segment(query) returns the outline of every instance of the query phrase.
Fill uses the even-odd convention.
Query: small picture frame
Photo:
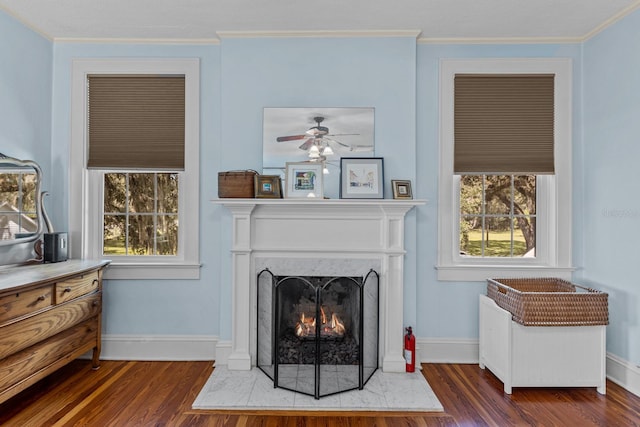
[[[255,175],[254,180],[254,188],[255,198],[282,198],[282,194],[281,181],[279,175]]]
[[[413,199],[412,192],[411,181],[407,180],[391,180],[392,187],[393,193],[393,199]]]
[[[309,162],[286,162],[286,169],[285,192],[285,198],[312,198],[323,199],[323,166],[321,163]]]
[[[340,189],[340,198],[345,199],[384,199],[384,185],[383,158],[379,157],[361,158],[348,158],[342,157],[341,162]]]

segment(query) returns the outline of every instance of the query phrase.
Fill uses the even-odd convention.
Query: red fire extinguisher
[[[415,372],[415,337],[412,333],[412,327],[410,326],[406,328],[406,332],[404,339],[404,355],[406,362],[406,372]]]

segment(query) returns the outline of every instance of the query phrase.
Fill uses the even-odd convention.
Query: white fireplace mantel
[[[225,206],[232,214],[232,322],[231,353],[223,360],[216,360],[216,363],[227,364],[229,370],[250,370],[255,361],[255,345],[256,323],[255,319],[256,301],[255,293],[257,260],[272,259],[295,260],[298,265],[318,265],[318,259],[330,264],[332,260],[344,264],[345,260],[375,260],[380,276],[380,363],[384,372],[404,372],[403,337],[404,223],[406,213],[415,206],[426,204],[425,200],[355,199],[217,199],[212,202]]]

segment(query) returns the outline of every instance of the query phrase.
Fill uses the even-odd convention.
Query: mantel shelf
[[[248,199],[234,198],[227,198],[223,199],[212,199],[213,203],[227,206],[242,205],[303,206],[379,206],[383,207],[402,206],[410,207],[423,205],[427,204],[427,200],[421,199],[328,199],[300,198],[268,199],[246,198]]]

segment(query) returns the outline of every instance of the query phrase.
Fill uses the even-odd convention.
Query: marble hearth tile
[[[362,390],[355,390],[340,394],[341,406],[343,408],[359,407],[362,408],[370,408],[373,410],[376,408],[386,408],[388,407],[386,399],[379,380],[376,376],[375,376],[370,379]],[[356,386],[358,381],[356,380]]]
[[[443,411],[443,407],[420,372],[410,374],[402,373],[383,373],[378,369],[365,385],[363,390],[355,390],[324,397],[317,400],[310,396],[274,387],[270,378],[258,369],[247,371],[228,371],[225,365],[217,366],[193,404],[193,409],[235,409],[296,410],[401,411]],[[352,367],[339,366],[337,370],[344,372]],[[302,380],[312,385],[313,377]],[[297,377],[289,377],[287,381],[294,381]],[[306,373],[308,367],[303,367]],[[344,379],[344,375],[337,378]],[[311,385],[310,391],[314,391]]]
[[[330,410],[338,410],[341,408],[340,403],[340,399],[339,395],[335,395],[327,396],[317,400],[314,397],[297,393],[295,397],[294,405],[294,409],[307,409]]]
[[[383,390],[389,406],[402,408],[408,410],[426,407],[433,407],[438,401],[430,398],[430,396],[435,396],[427,383],[421,373],[418,371],[413,373],[389,374],[384,374],[379,377],[381,381]]]
[[[226,407],[230,408],[237,407],[246,407],[248,403],[250,394],[255,384],[257,376],[251,371],[229,371],[225,369],[219,369],[216,367],[212,375],[204,386],[203,391],[196,401],[200,400],[205,401],[214,401],[222,407]],[[261,372],[261,376],[267,377]]]
[[[256,409],[279,408],[283,408],[292,407],[294,404],[294,394],[287,390],[280,388],[274,388],[273,382],[265,375],[263,375],[264,378],[257,377],[255,383],[248,400],[248,407]],[[286,386],[286,384],[281,385]]]

